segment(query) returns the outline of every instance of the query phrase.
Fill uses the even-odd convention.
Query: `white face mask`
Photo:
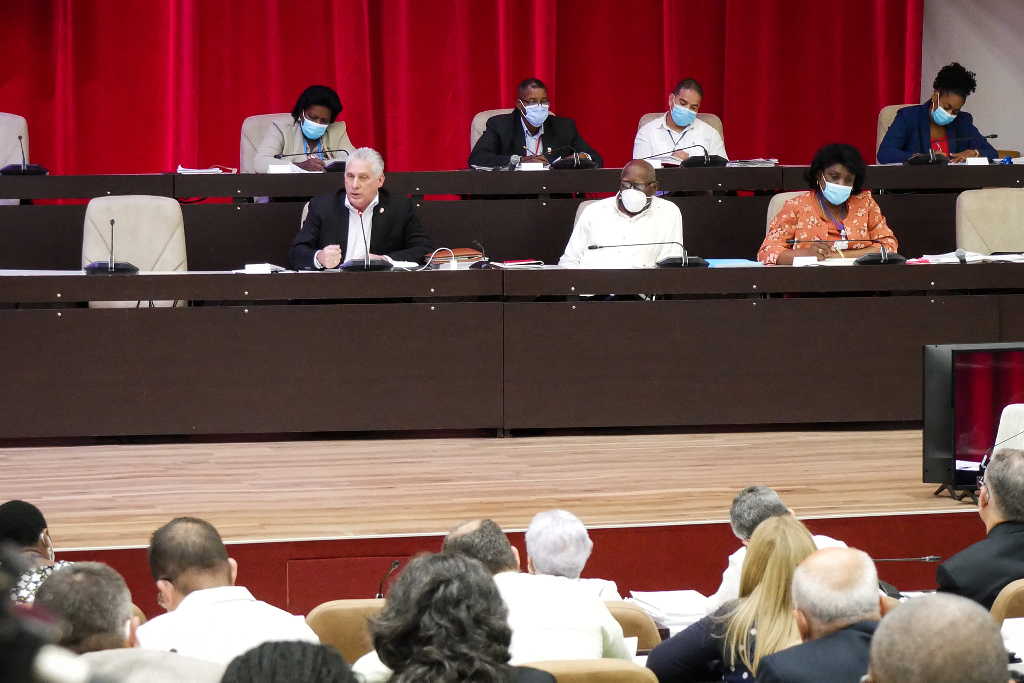
[[[637,214],[648,208],[651,198],[641,191],[634,188],[619,191],[619,199],[625,209],[632,214]]]

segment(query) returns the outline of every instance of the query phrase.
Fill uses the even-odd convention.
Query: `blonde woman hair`
[[[754,675],[762,658],[798,643],[800,639],[794,616],[791,589],[792,578],[797,565],[816,550],[812,537],[806,527],[790,513],[770,518],[760,523],[751,537],[742,569],[740,584],[740,599],[735,608],[724,617],[727,621],[723,651],[730,666],[735,666],[738,658]]]

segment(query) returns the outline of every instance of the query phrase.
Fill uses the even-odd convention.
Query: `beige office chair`
[[[770,201],[767,211],[766,220],[766,236],[772,222],[778,213],[789,199],[803,194],[803,191],[789,191],[775,194]]]
[[[651,670],[629,661],[618,659],[593,659],[589,660],[556,660],[528,663],[522,665],[546,671],[555,676],[557,683],[657,683],[657,678]]]
[[[275,122],[283,128],[290,126],[293,122],[290,113],[278,113],[276,114],[265,114],[249,116],[243,121],[240,138],[240,160],[239,167],[240,173],[255,173],[254,162],[258,146],[271,123]]]
[[[585,200],[580,202],[578,206],[575,214],[573,226],[575,227],[585,207],[599,200]]]
[[[29,142],[27,122],[24,117],[14,114],[0,112],[0,168],[9,164],[22,163],[21,148],[17,137],[21,135],[24,146],[25,162],[29,163]],[[0,197],[0,205],[18,205],[21,200],[11,198],[5,199]]]
[[[996,252],[1024,252],[1024,188],[991,188],[965,191],[958,196],[956,204],[956,246],[965,250],[985,254]]]
[[[650,650],[663,641],[655,623],[648,613],[633,603],[622,601],[606,601],[606,605],[613,616],[622,628],[624,637],[638,637],[637,650]]]
[[[347,662],[354,662],[360,657],[374,650],[368,626],[368,619],[380,613],[385,603],[385,599],[349,599],[331,601],[318,605],[307,615],[306,622],[323,643],[335,647],[342,655]]]
[[[876,139],[876,164],[877,162],[877,151],[886,133],[893,122],[899,110],[905,107],[915,105],[911,104],[903,104],[887,105],[880,110],[877,120]]]
[[[494,116],[511,113],[513,108],[501,108],[478,112],[473,118],[471,123],[470,138],[470,149],[473,149],[485,130],[487,121]]]
[[[1005,619],[1024,617],[1024,579],[1018,579],[1008,584],[1000,591],[992,605],[990,612],[994,620],[1001,625]]]
[[[724,130],[721,118],[714,114],[701,112],[697,114],[697,118],[712,126],[719,134],[722,138],[724,144]],[[652,121],[660,117],[664,116],[665,112],[654,112],[643,115],[638,122],[638,130],[643,126]]]
[[[110,220],[114,219],[114,260],[132,263],[142,271],[187,271],[186,244],[182,212],[179,203],[173,198],[143,195],[124,195],[94,198],[88,203],[85,214],[82,245],[82,265],[97,261],[108,261],[111,253],[111,231]],[[184,305],[184,301],[172,302],[168,301],[140,302],[133,301],[103,302],[89,302],[92,307],[123,307]]]
[[[1007,404],[1002,410],[997,431],[993,444],[1000,444],[999,448],[1024,450],[1024,404]]]

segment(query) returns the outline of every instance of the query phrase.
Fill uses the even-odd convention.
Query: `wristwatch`
[[[521,155],[510,155],[509,168],[516,168],[519,164],[521,159]]]

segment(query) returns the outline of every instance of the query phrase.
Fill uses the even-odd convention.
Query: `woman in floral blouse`
[[[821,260],[840,257],[852,258],[879,251],[882,245],[890,252],[898,251],[898,243],[870,192],[863,189],[866,167],[857,149],[847,144],[829,144],[818,150],[806,175],[811,190],[787,201],[773,220],[758,253],[758,260],[765,264],[791,265],[795,257],[810,256]]]
[[[8,544],[18,548],[22,561],[30,568],[23,573],[11,591],[11,598],[17,603],[29,604],[33,602],[38,588],[52,572],[71,563],[55,562],[53,542],[50,538],[46,522],[40,510],[30,503],[18,500],[11,500],[0,505],[0,544]]]

